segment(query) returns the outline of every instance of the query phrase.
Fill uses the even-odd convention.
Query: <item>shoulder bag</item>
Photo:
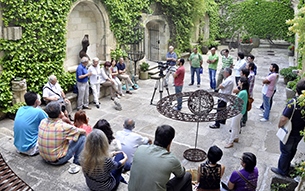
[[[293,104],[294,106],[292,114],[290,118],[287,122],[283,127],[279,128],[276,134],[277,136],[283,144],[286,144],[287,141],[292,129],[292,125],[291,120],[294,114],[294,113],[296,106],[296,101],[294,98]]]
[[[238,171],[236,171],[239,175],[247,184],[248,185],[253,189],[256,190],[256,186],[254,185],[248,180]]]

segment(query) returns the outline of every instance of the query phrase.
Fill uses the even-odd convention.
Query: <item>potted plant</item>
[[[260,40],[259,36],[256,35],[252,36],[251,40],[252,38],[253,48],[258,48],[260,45]]]
[[[140,79],[144,80],[148,79],[148,70],[150,65],[146,62],[143,62],[140,66]]]
[[[292,43],[288,48],[288,56],[294,56],[294,53],[295,47]]]
[[[297,66],[289,66],[291,67],[281,69],[280,72],[280,76],[281,74],[284,78],[284,83],[286,84],[290,81],[292,81],[296,79],[297,78],[297,74],[293,73],[292,71],[297,69]]]
[[[250,54],[253,48],[253,45],[251,37],[248,35],[243,35],[241,39],[240,46],[241,52],[243,52],[245,56],[251,55]]]

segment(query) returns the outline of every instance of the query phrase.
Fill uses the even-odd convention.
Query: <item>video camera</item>
[[[169,65],[168,62],[157,62],[158,64],[158,68],[160,71],[159,75],[160,77],[164,77],[166,75],[162,72],[167,69]]]

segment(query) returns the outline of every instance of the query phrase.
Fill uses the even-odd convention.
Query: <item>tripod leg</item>
[[[162,99],[163,87],[164,78],[160,78],[159,81],[159,89],[160,97],[160,101]]]
[[[153,104],[153,100],[157,89],[158,87],[158,81],[156,81],[156,82],[153,93],[150,104],[152,105]]]

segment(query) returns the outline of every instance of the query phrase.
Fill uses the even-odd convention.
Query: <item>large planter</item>
[[[207,46],[201,46],[201,50],[202,54],[207,54],[209,50]]]
[[[258,48],[260,44],[260,39],[257,37],[252,37],[252,40],[253,48]]]
[[[243,52],[245,56],[249,56],[250,55],[253,48],[253,43],[243,44],[245,43],[240,43],[240,48],[242,53]]]
[[[287,99],[291,99],[295,97],[296,92],[291,89],[290,89],[286,87],[286,97]]]
[[[148,78],[148,71],[142,72],[144,71],[140,71],[140,79],[143,80],[147,80]]]

